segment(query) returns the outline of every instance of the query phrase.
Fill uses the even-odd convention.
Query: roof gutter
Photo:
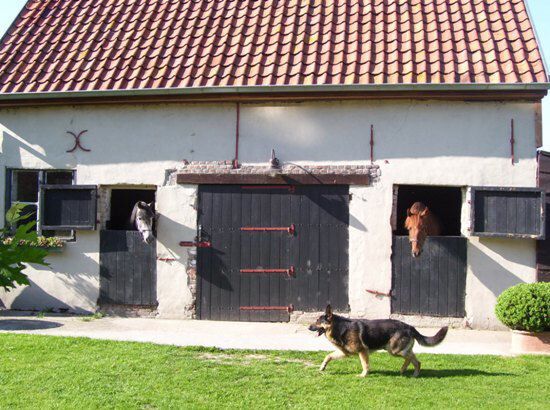
[[[499,83],[499,84],[379,84],[353,85],[302,85],[280,86],[246,86],[224,87],[199,87],[152,89],[137,89],[90,91],[46,92],[20,93],[0,93],[0,101],[23,100],[92,98],[107,97],[111,98],[165,96],[218,95],[275,94],[300,93],[389,92],[481,92],[514,91],[546,91],[550,89],[550,83],[510,84]]]

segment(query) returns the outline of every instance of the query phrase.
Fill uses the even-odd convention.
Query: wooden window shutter
[[[471,218],[472,224],[471,231],[473,236],[488,237],[499,237],[545,239],[545,193],[541,189],[533,188],[499,187],[471,187],[471,193],[472,213]]]
[[[40,223],[43,230],[96,230],[97,199],[97,187],[90,185],[42,185],[40,193],[41,197]]]

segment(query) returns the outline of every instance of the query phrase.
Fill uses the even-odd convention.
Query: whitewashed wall
[[[241,162],[265,164],[273,147],[281,160],[304,164],[365,164],[370,162],[370,124],[375,126],[375,159],[381,170],[381,179],[371,187],[352,187],[350,241],[350,303],[353,313],[373,317],[387,317],[390,311],[389,300],[366,293],[365,288],[388,291],[391,285],[391,235],[392,189],[394,184],[532,186],[536,183],[535,142],[535,106],[530,103],[474,103],[427,101],[386,101],[382,102],[337,102],[290,104],[243,104],[241,110]],[[4,192],[5,168],[76,168],[78,184],[142,184],[164,186],[168,172],[178,167],[182,160],[215,160],[232,159],[234,154],[235,104],[160,104],[129,106],[94,106],[0,109],[0,192]],[[99,277],[98,233],[78,233],[77,243],[69,244],[63,253],[52,257],[52,270],[28,269],[34,286],[2,295],[1,299],[7,307],[48,307],[57,300],[75,309],[94,310],[97,301]],[[498,327],[493,314],[494,299],[503,289],[517,282],[535,280],[535,241],[529,240],[470,238],[468,246],[467,317],[475,327]],[[185,272],[187,254],[177,247],[176,241],[191,239],[195,229],[196,214],[190,205],[197,198],[193,187],[166,187],[158,190],[158,205],[164,218],[159,223],[159,254],[177,253],[178,262],[170,265],[159,263],[159,311],[168,317],[186,316],[185,308],[190,301]],[[65,153],[74,143],[66,131],[88,130],[81,143],[92,152]],[[513,117],[516,125],[516,165],[510,163],[510,121]],[[465,201],[463,208],[463,233],[467,235],[469,208]]]

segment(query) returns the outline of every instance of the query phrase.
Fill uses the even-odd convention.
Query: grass
[[[98,320],[104,318],[105,316],[104,314],[100,312],[96,312],[96,313],[89,315],[80,317],[80,320],[84,322],[90,322],[94,320]]]
[[[286,352],[224,351],[206,348],[184,348],[136,343],[101,341],[79,338],[64,338],[28,335],[1,334],[0,339],[0,408],[144,408],[384,408],[490,408],[497,409],[520,408],[548,408],[550,377],[550,357],[539,356],[507,358],[489,356],[417,355],[424,366],[420,378],[414,380],[410,369],[405,377],[398,374],[402,361],[385,353],[375,354],[371,356],[371,374],[364,380],[355,376],[360,372],[359,360],[355,358],[332,362],[323,374],[317,369],[325,354],[321,352]]]

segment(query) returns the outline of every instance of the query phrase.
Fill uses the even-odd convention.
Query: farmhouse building
[[[254,321],[288,321],[331,304],[339,311],[370,318],[403,317],[411,323],[499,328],[493,312],[496,297],[511,284],[537,281],[536,242],[544,237],[544,193],[537,188],[537,148],[542,145],[541,102],[550,85],[524,0],[287,0],[281,1],[207,0],[30,0],[0,43],[0,186],[2,215],[13,202],[25,202],[41,235],[63,237],[65,246],[48,256],[49,268],[28,266],[30,285],[0,295],[4,308],[90,312],[100,309],[175,318]],[[428,238],[419,257],[413,258],[404,222],[409,207],[420,200],[440,219],[442,234]],[[154,202],[158,216],[154,243],[147,245],[127,223],[136,201]]]

